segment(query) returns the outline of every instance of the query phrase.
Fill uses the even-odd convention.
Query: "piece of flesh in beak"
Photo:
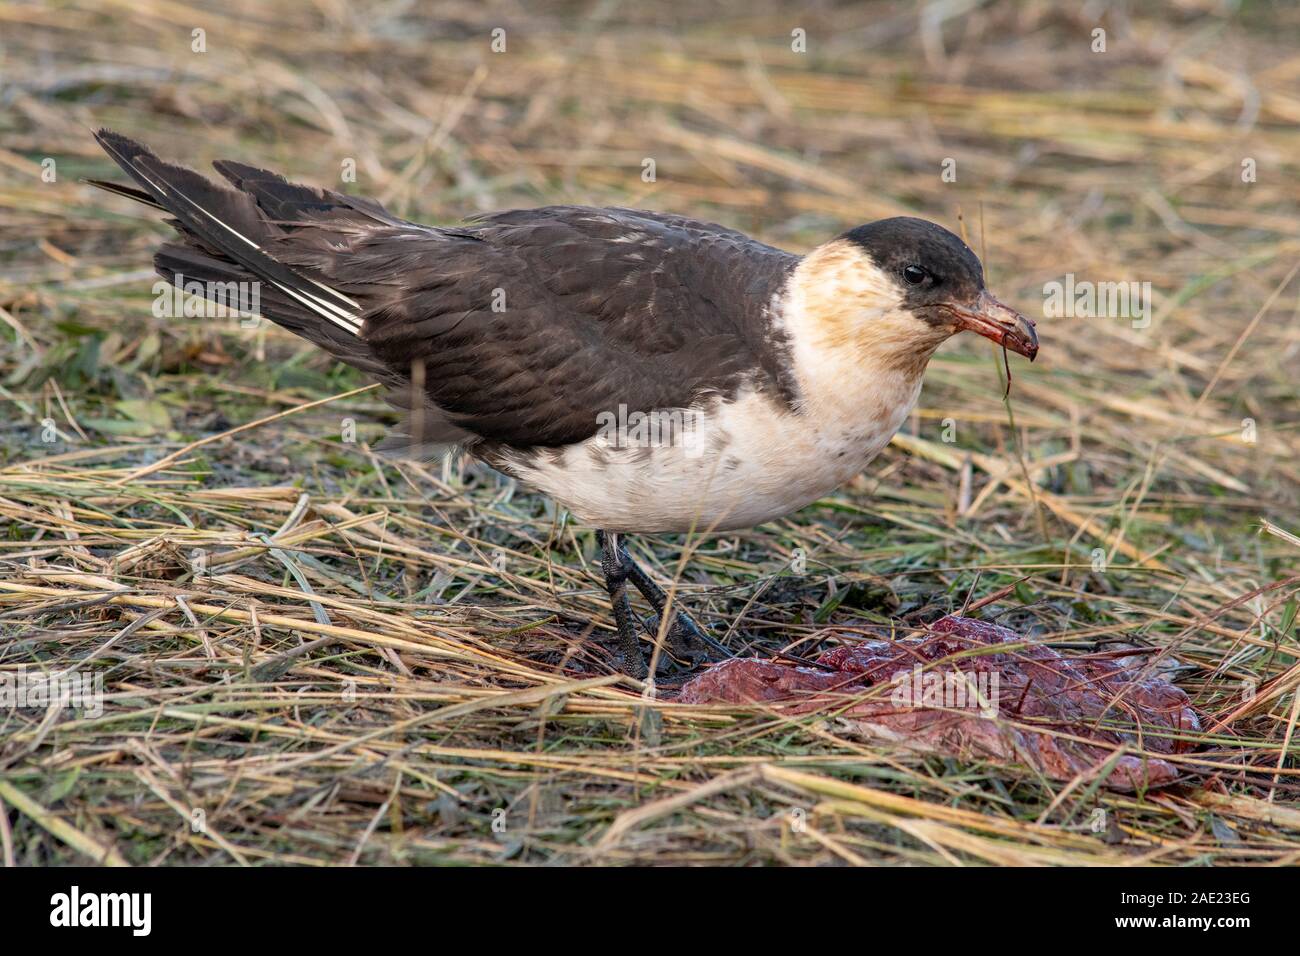
[[[1038,352],[1038,341],[1033,321],[1000,302],[986,291],[981,291],[973,308],[962,305],[947,305],[948,311],[956,317],[958,328],[975,332],[1010,350],[1033,360]]]

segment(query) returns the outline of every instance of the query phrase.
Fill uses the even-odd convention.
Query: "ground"
[[[539,13],[511,4],[72,3],[0,5],[0,529],[0,675],[85,674],[102,678],[102,711],[0,707],[0,846],[6,863],[993,863],[1285,864],[1300,857],[1300,763],[1296,759],[1300,434],[1297,398],[1300,106],[1297,8],[1281,4],[1087,5],[1076,14],[1041,3],[956,3],[921,17],[909,4],[775,5],[556,4]],[[882,627],[915,625],[1006,592],[973,612],[1072,654],[1118,643],[1154,649],[1205,719],[1180,788],[1128,796],[969,757],[937,757],[845,736],[832,715],[792,719],[764,709],[682,707],[613,673],[593,530],[475,467],[380,460],[370,449],[394,417],[363,380],[286,333],[229,320],[155,316],[150,253],[167,230],[151,212],[77,182],[118,175],[89,134],[103,124],[197,167],[227,156],[379,199],[410,218],[447,223],[477,211],[562,201],[647,207],[716,220],[800,252],[857,223],[908,212],[964,232],[1000,298],[1041,319],[1038,362],[1013,361],[1006,399],[1001,355],[982,340],[953,341],[933,361],[918,411],[891,448],[847,488],[785,520],[742,533],[637,539],[636,554],[735,649],[809,653]],[[1044,314],[1068,281],[1138,283],[1134,302]]]

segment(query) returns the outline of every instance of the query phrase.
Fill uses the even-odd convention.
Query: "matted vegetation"
[[[527,14],[517,5],[217,2],[0,4],[0,441],[0,674],[94,672],[104,679],[104,713],[0,711],[0,849],[6,863],[968,863],[1283,864],[1300,857],[1297,612],[1300,560],[1299,282],[1300,110],[1296,7],[1246,3],[1228,19],[1208,0],[1081,20],[1041,4],[957,4],[950,22],[922,22],[909,5],[736,5],[728,16],[691,4],[566,4]],[[591,531],[481,469],[380,460],[368,450],[392,416],[361,379],[277,328],[154,317],[150,252],[167,230],[150,212],[77,183],[78,176],[117,176],[89,134],[103,124],[197,167],[226,156],[375,197],[410,218],[448,222],[479,210],[558,201],[643,206],[724,222],[801,251],[858,222],[909,211],[966,231],[1000,297],[1036,315],[1049,280],[1150,281],[1155,303],[1148,328],[1122,317],[1043,319],[1038,363],[1016,362],[1005,402],[1000,356],[980,340],[953,342],[933,362],[919,410],[894,446],[846,489],[788,519],[740,534],[636,539],[638,554],[736,650],[809,652],[882,626],[910,627],[1006,590],[976,612],[1074,654],[1119,644],[1151,648],[1206,719],[1184,788],[1132,796],[1041,779],[1023,768],[925,756],[844,737],[832,715],[794,720],[761,710],[681,707],[613,673],[599,640],[612,634]],[[1106,53],[1089,48],[1094,27],[1107,29]],[[791,51],[793,29],[807,30],[807,53]]]

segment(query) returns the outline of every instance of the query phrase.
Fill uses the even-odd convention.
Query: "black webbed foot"
[[[658,638],[660,622],[668,604],[668,595],[628,554],[618,533],[597,531],[597,538],[602,550],[602,567],[618,630],[618,651],[621,671],[642,680],[649,672],[641,651],[627,586],[630,582],[656,611],[645,623],[651,641]],[[720,660],[733,655],[707,633],[684,611],[674,607],[672,622],[664,635],[663,651],[658,662],[661,668],[669,669],[674,664],[689,671],[711,660]]]

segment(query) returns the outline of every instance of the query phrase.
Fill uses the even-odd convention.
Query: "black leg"
[[[597,531],[602,551],[601,561],[606,587],[610,597],[619,638],[620,669],[630,676],[644,680],[648,672],[640,647],[638,635],[638,623],[631,606],[627,591],[628,574],[619,557],[619,544],[617,534]]]
[[[711,656],[732,657],[731,652],[707,635],[686,611],[674,606],[672,622],[666,634],[666,639],[675,657],[694,664],[706,662]],[[656,615],[650,623],[650,630],[656,634],[668,603],[668,596],[639,564],[633,560],[620,541],[619,546],[619,555],[629,579],[652,606]]]
[[[602,549],[602,568],[610,595],[619,632],[619,644],[625,672],[639,678],[645,676],[647,669],[641,655],[626,585],[630,581],[653,607],[657,615],[647,623],[651,634],[657,636],[659,623],[667,607],[668,596],[628,554],[618,534],[598,531],[597,536]],[[693,666],[715,657],[724,658],[732,656],[728,650],[710,637],[682,610],[674,609],[672,622],[664,636],[670,656],[679,662]]]

